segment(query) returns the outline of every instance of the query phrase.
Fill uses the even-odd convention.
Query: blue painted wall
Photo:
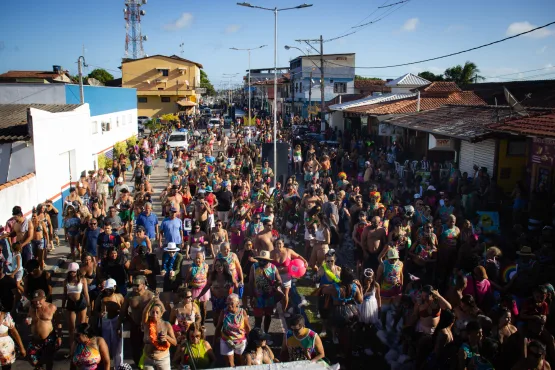
[[[133,109],[137,109],[137,100],[136,89],[132,88],[107,87],[103,86],[84,86],[84,101],[90,105],[91,116],[106,114]],[[80,104],[79,93],[79,85],[66,85],[66,104]]]

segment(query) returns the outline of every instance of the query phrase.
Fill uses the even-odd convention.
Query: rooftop
[[[202,69],[203,68],[202,64],[186,59],[180,57],[176,55],[167,56],[158,54],[156,55],[148,56],[143,58],[137,59],[123,59],[122,64],[134,62],[147,59],[159,57],[177,60],[193,64]]]
[[[426,86],[419,88],[420,91],[432,93],[433,92],[458,92],[462,91],[455,82],[436,81]]]
[[[35,177],[35,174],[33,173],[29,173],[29,174],[19,177],[5,183],[1,184],[0,185],[0,191],[4,190],[19,183],[25,182],[27,180],[33,177]]]
[[[376,115],[416,113],[418,108],[418,99],[416,95],[400,100],[384,102],[379,104],[365,105],[346,109],[346,112]],[[420,100],[420,111],[424,111],[434,109],[448,104],[457,105],[487,105],[484,101],[471,91],[464,92],[460,91],[446,94],[426,96],[427,92],[422,94]]]
[[[336,104],[329,106],[329,110],[334,111],[343,111],[355,107],[372,105],[389,101],[403,99],[415,96],[417,95],[415,93],[399,94],[394,94],[390,93],[377,96],[368,96],[364,98],[340,104]]]
[[[389,119],[386,122],[396,126],[402,127],[424,132],[456,138],[462,140],[474,142],[486,139],[492,133],[488,125],[510,118],[514,116],[514,111],[507,106],[483,106],[447,105],[441,107],[422,112],[402,116]],[[530,111],[536,113],[545,112],[545,109],[535,109]]]
[[[470,90],[474,92],[490,105],[501,104],[499,105],[507,104],[504,94],[503,88],[506,87],[516,99],[520,101],[522,105],[529,107],[544,107],[555,108],[555,80],[543,80],[539,81],[518,81],[502,82],[480,83],[462,86],[463,91]],[[525,97],[530,94],[529,98]]]
[[[488,126],[488,128],[495,131],[519,134],[521,135],[545,137],[555,138],[555,113],[547,113],[547,114],[525,117],[516,118],[507,120],[501,123],[494,123]]]
[[[22,79],[26,78],[35,79],[43,79],[54,80],[69,76],[67,71],[53,72],[55,71],[27,71],[15,70],[11,70],[0,75],[0,80],[5,79],[16,79],[20,78]],[[60,80],[61,83],[65,81]]]
[[[30,140],[30,137],[28,125],[28,108],[34,108],[53,113],[67,112],[72,111],[79,107],[79,104],[66,104],[62,105],[54,104],[0,104],[0,142],[9,142]]]
[[[430,84],[431,82],[423,78],[418,76],[411,73],[407,73],[407,74],[386,83],[386,86],[391,87],[417,87]]]

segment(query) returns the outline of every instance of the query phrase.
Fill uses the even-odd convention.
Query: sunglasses
[[[188,295],[184,297],[187,299],[192,299],[193,298],[192,295]]]

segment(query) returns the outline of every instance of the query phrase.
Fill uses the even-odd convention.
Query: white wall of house
[[[396,94],[407,94],[412,93],[411,89],[412,90],[420,86],[410,86],[406,87],[391,87],[391,93]]]
[[[7,220],[12,217],[11,213],[13,206],[17,205],[22,207],[23,212],[28,212],[39,203],[37,195],[37,177],[32,177],[24,181],[10,186],[0,191],[0,204],[3,204],[0,208],[0,224],[4,225]]]
[[[343,132],[344,130],[344,121],[343,112],[341,111],[333,111],[330,116],[330,126],[333,128],[337,127],[337,129]]]
[[[112,148],[115,143],[125,140],[138,133],[137,120],[137,109],[128,110],[91,117],[90,124],[88,131],[91,144],[91,155],[90,162],[86,169],[93,169],[98,166],[97,158],[98,154],[102,153]],[[102,131],[102,123],[108,124],[110,129],[106,131]]]
[[[35,170],[37,183],[41,185],[36,188],[37,199],[44,200],[60,193],[70,181],[70,175],[72,181],[78,181],[80,171],[92,168],[91,157],[92,140],[88,134],[90,130],[90,112],[88,104],[84,104],[73,111],[60,113],[52,113],[31,108],[33,145],[35,152]]]

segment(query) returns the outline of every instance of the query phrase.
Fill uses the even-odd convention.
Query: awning
[[[197,106],[197,104],[191,101],[184,99],[177,101],[177,104],[183,107],[192,107]]]

